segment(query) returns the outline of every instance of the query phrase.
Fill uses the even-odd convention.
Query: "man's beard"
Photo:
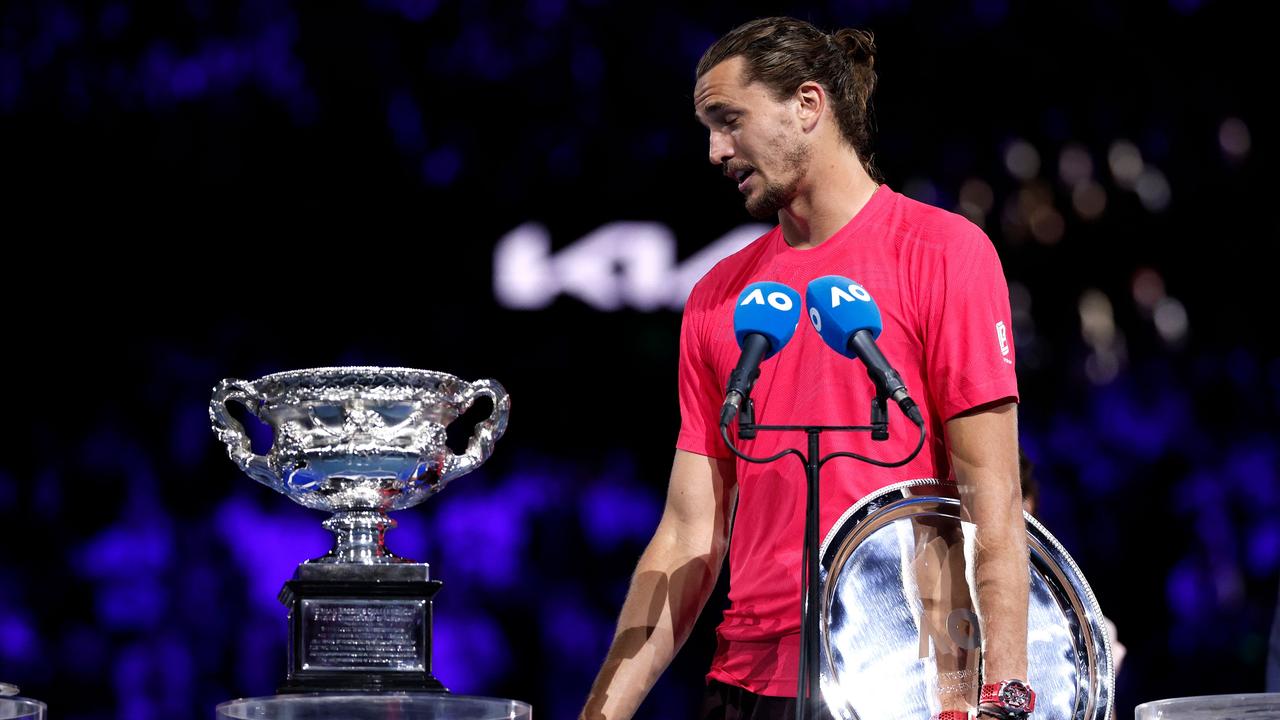
[[[789,205],[796,195],[801,179],[807,168],[811,152],[807,145],[797,142],[783,152],[780,165],[785,179],[779,182],[767,182],[754,199],[749,197],[746,202],[745,208],[753,218],[760,220],[769,220],[775,218],[778,212]]]

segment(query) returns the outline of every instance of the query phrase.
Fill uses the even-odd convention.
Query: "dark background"
[[[514,3],[372,0],[364,3],[188,2],[162,3],[11,0],[0,7],[0,212],[6,257],[0,281],[7,385],[0,432],[0,675],[66,718],[210,717],[217,701],[272,692],[284,673],[284,610],[274,596],[295,565],[328,549],[321,517],[254,483],[231,464],[207,425],[207,398],[217,380],[318,365],[387,363],[500,380],[514,398],[509,430],[486,465],[422,506],[397,514],[391,549],[426,562],[445,584],[436,606],[436,671],[453,691],[526,699],[543,718],[574,715],[604,654],[630,571],[659,517],[678,419],[675,396],[679,287],[658,287],[657,298],[626,291],[633,268],[618,257],[665,227],[672,268],[749,221],[736,190],[706,163],[706,133],[692,118],[693,65],[717,35],[754,16],[789,13],[830,29],[857,24],[878,37],[875,156],[891,188],[970,217],[991,235],[1010,281],[1022,396],[1021,436],[1042,485],[1041,517],[1080,563],[1129,652],[1118,681],[1118,718],[1143,701],[1175,696],[1260,691],[1280,567],[1280,463],[1275,442],[1280,376],[1272,330],[1270,246],[1277,238],[1269,28],[1262,5],[1192,0],[1141,3],[919,2],[677,4],[555,0]],[[640,712],[646,718],[692,717],[722,600],[716,598],[694,637]],[[501,242],[518,227],[550,237],[550,250],[498,273]],[[584,291],[563,284],[571,250],[604,268]],[[511,277],[528,282],[537,308],[511,308],[498,299]],[[616,241],[578,242],[616,221],[631,221]]]

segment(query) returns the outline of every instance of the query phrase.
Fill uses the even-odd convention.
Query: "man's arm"
[[[676,450],[664,512],[653,537],[639,561],[621,611],[613,642],[580,717],[584,720],[624,720],[631,717],[689,635],[716,582],[727,546],[732,512],[737,490],[732,462]]]
[[[961,495],[962,511],[965,517],[976,525],[975,575],[983,641],[984,682],[996,682],[1014,678],[1027,680],[1026,636],[1029,580],[1028,571],[1029,564],[1021,497],[1017,444],[1017,415],[1015,402],[983,406],[947,421],[945,431]]]

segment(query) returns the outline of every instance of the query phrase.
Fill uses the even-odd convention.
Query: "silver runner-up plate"
[[[821,546],[820,664],[822,695],[833,716],[845,720],[926,720],[943,710],[971,710],[977,706],[982,674],[981,628],[974,600],[974,525],[963,519],[955,485],[926,478],[895,484],[863,499],[837,521]],[[1029,552],[1028,682],[1037,694],[1032,720],[1111,720],[1113,709],[1114,667],[1103,615],[1079,568],[1054,537],[1033,517],[1025,514]]]

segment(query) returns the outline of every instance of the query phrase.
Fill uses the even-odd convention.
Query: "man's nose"
[[[709,152],[708,158],[710,163],[714,165],[722,165],[734,156],[733,144],[725,133],[712,132],[710,135]]]

